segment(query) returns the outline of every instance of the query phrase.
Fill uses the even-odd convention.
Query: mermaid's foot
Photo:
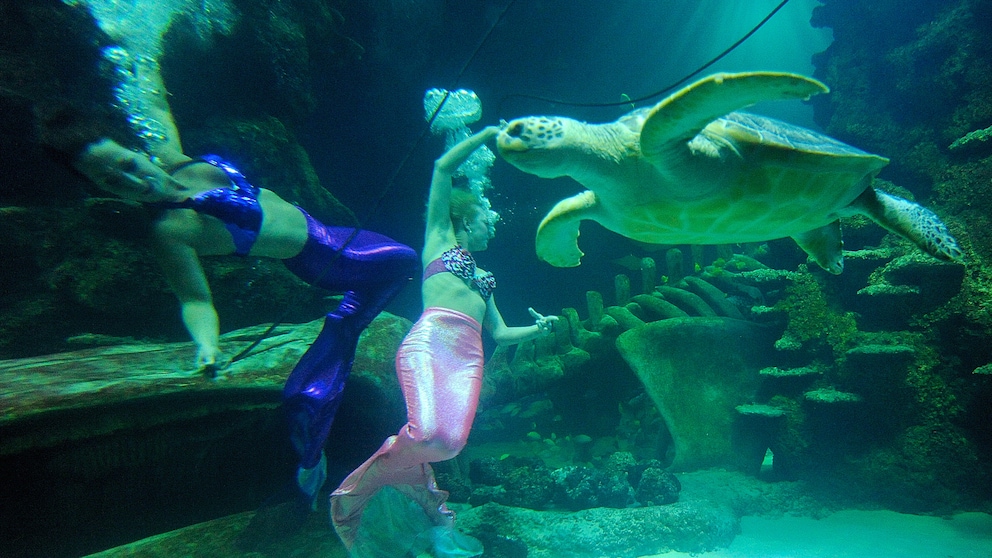
[[[317,465],[309,469],[300,467],[297,473],[297,484],[301,492],[309,498],[311,511],[316,511],[317,507],[316,502],[317,497],[326,480],[326,455],[321,451],[321,457]]]

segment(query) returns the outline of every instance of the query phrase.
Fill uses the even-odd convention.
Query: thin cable
[[[296,300],[287,305],[277,319],[255,340],[231,359],[228,364],[233,363],[244,358],[266,338],[274,329],[280,325],[293,307],[302,300],[304,295],[312,291],[329,272],[336,261],[340,258],[340,254],[347,248],[371,217],[377,213],[387,195],[395,185],[396,180],[407,163],[424,139],[450,95],[450,91],[446,91],[441,101],[423,127],[416,140],[407,151],[396,168],[387,181],[365,219],[360,221],[338,251],[334,253],[324,270],[317,278],[308,284],[309,288],[298,296]],[[475,59],[483,47],[489,40],[496,28],[517,0],[511,0],[505,6],[459,71],[451,89],[456,89],[464,74]],[[207,375],[215,374],[218,367],[207,366],[206,371]]]
[[[614,102],[594,103],[571,102],[565,100],[526,94],[511,94],[501,98],[500,105],[509,98],[522,98],[546,102],[559,105],[579,107],[611,107],[631,105],[652,99],[674,89],[719,61],[732,52],[764,26],[771,18],[787,4],[790,0],[783,0],[754,27],[739,39],[716,56],[675,82],[653,93],[637,98]]]

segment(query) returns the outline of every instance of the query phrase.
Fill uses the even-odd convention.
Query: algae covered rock
[[[956,140],[949,145],[948,149],[952,151],[961,150],[967,150],[971,149],[976,150],[992,147],[992,126],[986,128],[972,131]]]
[[[734,464],[735,459],[731,445],[732,429],[737,406],[750,402],[759,384],[759,373],[771,349],[775,334],[766,327],[746,321],[715,317],[661,320],[626,332],[617,339],[617,347],[621,355],[639,378],[667,424],[676,450],[672,469],[679,471]]]
[[[1,362],[0,370],[0,470],[7,481],[0,488],[0,498],[5,504],[0,530],[19,533],[16,541],[5,541],[4,549],[16,556],[77,556],[189,525],[192,510],[207,510],[214,517],[250,510],[277,491],[295,467],[281,407],[284,380],[321,329],[322,319],[310,323],[280,325],[247,356],[212,380],[190,367],[196,353],[192,343],[133,343]],[[373,321],[360,338],[354,369],[334,424],[327,451],[330,467],[340,470],[364,459],[382,439],[402,424],[405,407],[392,368],[394,353],[411,322],[384,312]],[[258,338],[265,325],[223,335],[220,347],[230,356]],[[185,555],[178,550],[161,556]],[[210,556],[234,555],[208,552]]]
[[[683,552],[700,552],[728,546],[739,529],[739,521],[728,508],[720,508],[704,504],[678,503],[670,505],[620,509],[608,508],[595,508],[572,513],[544,512],[503,506],[492,503],[465,511],[458,515],[459,529],[471,535],[487,526],[494,527],[503,537],[522,542],[527,548],[529,558],[577,558],[591,556],[631,557],[649,555],[672,550]]]

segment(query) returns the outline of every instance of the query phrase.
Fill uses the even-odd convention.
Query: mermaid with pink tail
[[[545,317],[531,310],[535,325],[523,327],[507,327],[491,295],[496,283],[492,275],[477,268],[471,252],[485,250],[492,235],[493,221],[487,204],[478,195],[452,187],[452,175],[471,154],[499,131],[491,126],[457,144],[436,161],[428,203],[425,243],[422,259],[424,265],[423,296],[425,311],[405,338],[396,356],[397,373],[407,406],[408,421],[396,435],[388,437],[377,452],[351,473],[331,495],[331,514],[335,529],[352,556],[402,556],[411,550],[432,552],[434,556],[479,556],[483,551],[481,543],[454,530],[454,515],[446,506],[447,493],[437,487],[430,463],[455,457],[466,443],[478,404],[484,363],[481,333],[485,328],[501,346],[519,343],[550,333],[557,316]]]
[[[448,493],[437,488],[430,462],[443,461],[456,456],[465,445],[475,413],[481,386],[483,360],[480,323],[467,315],[442,308],[428,308],[403,341],[396,358],[397,372],[408,408],[408,421],[397,435],[390,436],[373,456],[346,478],[332,496],[332,514],[336,529],[347,545],[357,531],[362,509],[369,498],[382,486],[393,485],[412,496],[435,525],[450,524],[453,517],[444,504]]]

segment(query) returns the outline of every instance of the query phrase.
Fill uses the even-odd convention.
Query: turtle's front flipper
[[[589,218],[598,204],[595,194],[591,191],[586,191],[558,202],[539,224],[536,239],[536,251],[539,258],[556,267],[576,267],[580,265],[580,258],[584,255],[578,246],[579,226],[582,219]]]
[[[930,255],[945,261],[960,261],[964,255],[957,242],[946,226],[935,213],[917,203],[868,187],[851,205],[849,209],[866,215],[883,227],[910,240]]]
[[[821,267],[832,274],[840,274],[843,270],[844,266],[842,248],[842,238],[839,220],[824,226],[793,236],[798,245]]]
[[[716,74],[703,79],[679,91],[661,102],[649,111],[640,136],[641,153],[654,165],[663,168],[668,160],[667,152],[682,147],[712,121],[729,113],[761,101],[772,100],[805,99],[815,94],[828,92],[828,88],[819,81],[796,74],[777,72],[750,72],[733,74]]]

